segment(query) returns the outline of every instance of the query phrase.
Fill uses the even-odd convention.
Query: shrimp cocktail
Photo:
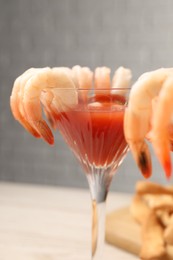
[[[106,67],[96,68],[94,73],[87,67],[74,66],[72,69],[66,68],[57,68],[29,69],[16,79],[12,92],[10,103],[12,112],[14,116],[24,127],[28,131],[35,137],[42,137],[47,143],[52,145],[54,142],[54,137],[52,133],[52,129],[57,129],[62,135],[65,141],[74,153],[81,165],[86,175],[89,185],[91,195],[93,212],[92,235],[92,260],[101,259],[104,241],[105,203],[111,181],[116,170],[121,163],[128,149],[123,130],[125,110],[127,106],[131,74],[130,70],[122,67],[116,70],[111,81],[110,74],[110,69]],[[47,120],[43,119],[42,110],[45,115]]]
[[[105,203],[111,181],[114,174],[124,158],[129,146],[140,170],[146,178],[151,176],[152,172],[150,154],[145,138],[152,143],[155,152],[168,178],[171,176],[171,163],[170,150],[173,150],[173,129],[171,121],[172,117],[173,105],[172,99],[173,95],[173,68],[163,68],[143,74],[133,85],[128,102],[129,87],[131,79],[131,71],[122,67],[116,70],[111,81],[110,76],[110,69],[106,67],[96,68],[94,73],[87,67],[74,66],[72,69],[62,67],[56,68],[29,69],[15,80],[10,101],[11,109],[14,116],[23,126],[28,131],[35,137],[39,138],[42,137],[47,143],[52,145],[54,142],[54,137],[51,129],[58,129],[66,142],[77,158],[81,165],[86,175],[89,185],[91,195],[93,212],[92,235],[92,260],[100,260],[104,241]],[[46,116],[47,120],[44,120],[42,113]]]

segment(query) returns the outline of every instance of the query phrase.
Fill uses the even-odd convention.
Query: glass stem
[[[92,260],[101,260],[103,256],[103,251],[105,240],[105,220],[106,200],[98,203],[96,200],[93,200],[92,203]]]
[[[91,260],[99,260],[103,259],[103,251],[105,240],[105,224],[106,204],[106,200],[109,189],[110,184],[112,179],[112,175],[108,169],[102,168],[94,168],[91,172],[91,174],[87,174],[87,177],[89,185],[91,195],[92,203],[92,256]]]

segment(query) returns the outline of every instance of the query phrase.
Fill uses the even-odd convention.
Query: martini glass
[[[102,250],[104,246],[105,228],[105,209],[106,199],[113,176],[122,162],[128,150],[128,146],[125,140],[123,129],[124,113],[128,99],[129,89],[120,88],[118,89],[57,89],[58,96],[67,98],[58,98],[54,107],[49,113],[51,116],[50,122],[60,131],[64,139],[75,155],[83,169],[87,179],[88,180],[92,203],[92,260],[102,260]],[[71,101],[69,105],[69,100]]]

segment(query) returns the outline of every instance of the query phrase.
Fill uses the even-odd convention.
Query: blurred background
[[[54,147],[49,146],[42,140],[35,139],[22,128],[12,117],[9,106],[9,99],[15,78],[30,67],[61,66],[71,67],[75,65],[88,66],[93,69],[98,66],[108,66],[113,71],[122,65],[131,69],[133,73],[133,83],[143,72],[163,67],[173,67],[173,12],[173,0],[147,0],[143,1],[133,0],[62,0],[16,0],[12,1],[0,0],[0,181],[6,181],[37,184],[88,188],[87,183],[84,175],[78,163],[57,132]],[[126,192],[132,192],[136,181],[142,178],[129,152],[113,180],[110,190]],[[153,154],[153,175],[152,179],[162,183],[166,182],[163,171]]]

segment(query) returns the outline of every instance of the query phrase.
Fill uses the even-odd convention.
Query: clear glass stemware
[[[89,185],[92,203],[92,252],[91,260],[102,260],[102,251],[104,246],[105,230],[105,205],[107,196],[112,179],[118,167],[122,162],[128,150],[128,146],[125,140],[123,128],[124,114],[128,101],[129,89],[120,88],[118,89],[57,89],[57,98],[55,97],[51,110],[47,111],[48,117],[53,127],[58,129],[66,142],[78,159],[86,175]],[[54,91],[55,96],[56,91]]]

